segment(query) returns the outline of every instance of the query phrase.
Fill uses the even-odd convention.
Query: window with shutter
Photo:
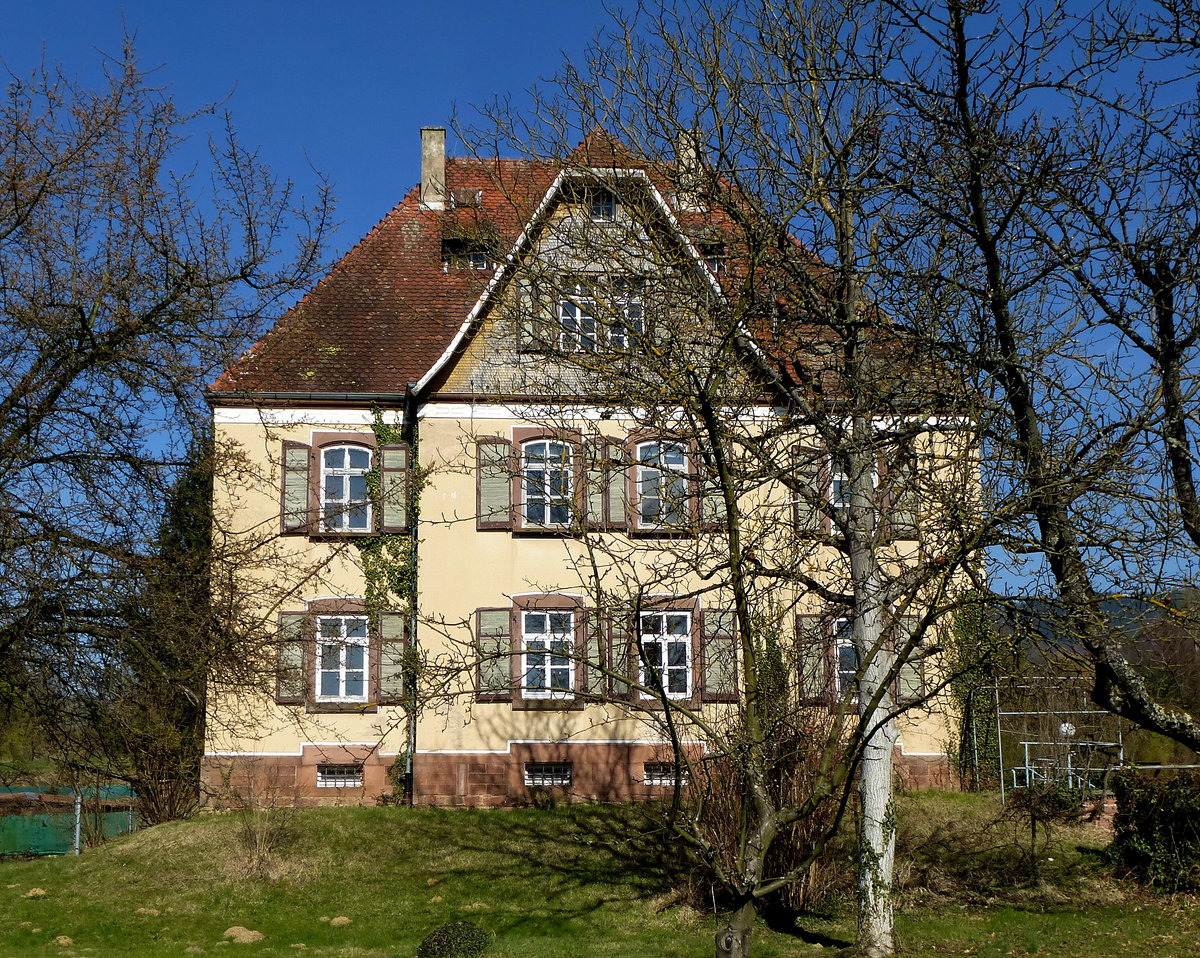
[[[481,701],[493,701],[512,700],[511,645],[511,610],[507,608],[485,608],[476,611],[476,641],[478,658],[477,679],[477,698]]]
[[[613,441],[606,441],[606,473],[605,478],[606,486],[604,507],[605,524],[608,529],[623,530],[628,527],[628,485],[627,478],[629,466],[627,453],[623,446]]]

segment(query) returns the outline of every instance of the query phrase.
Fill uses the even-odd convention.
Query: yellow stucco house
[[[683,144],[673,165],[640,162],[605,137],[588,138],[568,163],[446,158],[444,130],[422,130],[422,181],[209,391],[217,443],[241,464],[223,472],[214,494],[220,533],[256,542],[262,559],[244,572],[255,613],[271,626],[260,690],[211,694],[203,784],[209,793],[258,787],[302,801],[369,801],[385,794],[430,804],[512,804],[550,788],[577,797],[614,799],[659,797],[676,782],[672,740],[693,757],[706,752],[705,726],[736,716],[742,680],[726,579],[719,486],[708,450],[685,429],[660,376],[635,390],[625,365],[686,334],[680,301],[711,302],[744,277],[724,234],[729,221],[708,208],[692,179],[699,159]],[[792,471],[813,489],[804,497],[768,476],[749,478],[737,492],[746,563],[770,552],[796,564],[797,574],[755,586],[788,633],[796,701],[828,709],[852,696],[858,662],[816,581],[838,573],[821,538],[839,514],[841,469],[815,451]],[[898,766],[916,784],[946,784],[951,730],[929,666],[915,659],[896,671],[896,700],[929,702],[901,718]],[[921,560],[915,502],[898,494],[890,504],[890,566]],[[742,389],[742,408],[717,412],[740,421],[771,421],[771,398]],[[691,373],[666,350],[670,375]],[[666,274],[687,279],[664,296]]]

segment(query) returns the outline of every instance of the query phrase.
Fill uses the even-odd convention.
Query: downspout
[[[418,532],[420,492],[410,492],[408,506],[410,544],[409,549],[410,584],[408,633],[410,654],[405,658],[413,662],[419,649],[418,626],[419,539]],[[417,746],[418,700],[416,671],[408,676],[405,684],[407,733],[404,784],[404,803],[410,806],[414,804],[415,789],[414,762]],[[418,406],[415,383],[408,383],[404,396],[403,419],[404,436],[409,445],[409,475],[417,468],[419,447]],[[410,481],[409,490],[414,489]]]

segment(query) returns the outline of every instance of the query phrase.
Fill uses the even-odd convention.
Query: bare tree
[[[188,170],[184,139],[206,125],[215,108],[186,113],[138,67],[131,44],[118,57],[104,60],[104,81],[92,90],[49,68],[7,84],[0,135],[0,331],[6,356],[0,376],[0,654],[26,675],[25,690],[36,689],[35,674],[68,698],[72,686],[88,694],[95,667],[130,647],[121,640],[140,629],[125,616],[145,590],[154,528],[162,528],[170,492],[207,417],[202,390],[315,275],[331,206],[323,185],[311,208],[239,143],[228,117],[217,123],[206,162]],[[209,568],[195,571],[207,583]]]
[[[868,955],[892,953],[893,767],[897,714],[939,688],[940,677],[915,690],[913,677],[938,650],[936,625],[974,574],[990,528],[976,496],[972,396],[924,339],[893,323],[877,298],[883,275],[876,238],[899,190],[879,174],[894,109],[871,66],[898,53],[897,41],[863,5],[820,7],[679,4],[644,8],[595,49],[586,69],[568,69],[532,124],[494,107],[490,123],[519,148],[578,165],[578,173],[624,165],[623,148],[594,136],[583,151],[569,155],[576,130],[603,126],[671,181],[654,185],[670,197],[688,243],[664,262],[635,231],[571,236],[597,268],[646,277],[647,316],[633,348],[603,349],[601,339],[548,343],[569,375],[554,381],[600,387],[588,396],[640,430],[689,450],[686,485],[697,499],[695,523],[710,532],[674,545],[664,560],[661,544],[613,543],[580,530],[597,605],[608,606],[620,595],[703,594],[732,608],[742,697],[733,720],[724,725],[659,694],[662,722],[697,729],[744,789],[731,846],[703,815],[719,802],[674,819],[680,835],[712,863],[735,901],[731,953],[745,955],[758,903],[802,875],[839,823],[851,788],[859,797],[859,945]],[[768,637],[791,633],[795,616],[818,627],[785,643],[792,680],[783,709],[769,674]],[[600,331],[629,321],[615,296],[562,289],[551,274],[538,279],[561,299],[587,299]],[[771,871],[773,844],[804,819],[820,823],[789,869]],[[644,228],[658,217],[649,194],[616,182],[608,184]],[[812,669],[832,646],[840,656],[814,695]],[[801,751],[771,745],[799,740],[785,729],[813,728]],[[828,693],[835,707],[812,709]],[[669,727],[671,741],[689,738]]]

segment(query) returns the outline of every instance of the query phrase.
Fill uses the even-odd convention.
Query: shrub
[[[416,958],[475,958],[483,953],[492,942],[492,934],[470,922],[458,921],[445,924],[436,929],[422,941],[416,953]]]
[[[1171,892],[1200,890],[1200,773],[1175,774],[1169,777],[1154,776],[1143,772],[1125,772],[1114,777],[1113,788],[1118,804],[1118,812],[1114,820],[1114,839],[1109,851],[1115,863],[1143,883]]]

